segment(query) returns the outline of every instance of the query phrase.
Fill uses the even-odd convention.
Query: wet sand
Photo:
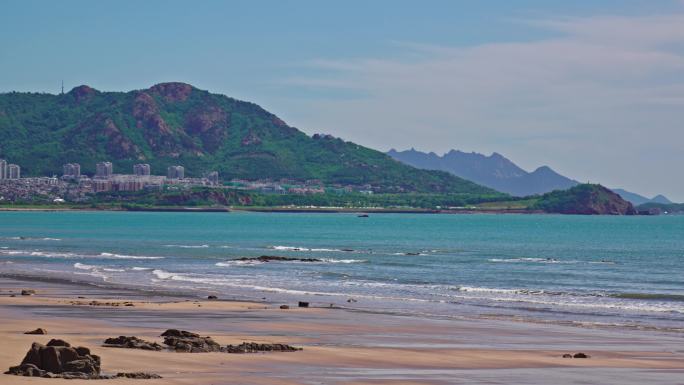
[[[559,384],[582,383],[627,384],[684,384],[684,340],[682,335],[648,331],[589,329],[568,326],[493,320],[450,320],[381,314],[338,309],[302,308],[279,309],[276,303],[213,301],[155,295],[102,288],[0,278],[0,370],[19,363],[33,341],[45,343],[52,338],[60,338],[77,345],[86,346],[102,357],[103,373],[145,371],[163,375],[161,380],[100,380],[104,382],[155,384],[471,384]],[[305,348],[301,352],[249,354],[159,352],[101,347],[104,338],[126,334],[161,343],[160,333],[169,328],[183,329],[210,336],[223,345],[243,342],[284,343]],[[42,379],[0,375],[0,384],[56,383],[80,384],[85,380]],[[589,359],[563,359],[562,354],[581,352],[591,355]],[[22,333],[40,327],[47,329],[48,335],[26,335]],[[24,288],[37,289],[35,296],[17,295]]]

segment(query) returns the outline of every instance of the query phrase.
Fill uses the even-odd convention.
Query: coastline
[[[270,213],[336,213],[359,214],[546,214],[545,212],[537,210],[513,209],[474,209],[470,208],[461,210],[449,209],[403,209],[381,208],[337,208],[315,207],[251,207],[245,206],[235,207],[231,206],[215,207],[92,207],[88,206],[80,207],[4,207],[0,206],[0,212],[64,212],[73,211],[77,212],[88,211],[137,212],[247,212]]]
[[[5,343],[0,348],[0,370],[18,364],[32,341],[45,342],[53,337],[89,347],[103,358],[103,371],[147,371],[160,374],[165,379],[144,381],[150,384],[213,384],[231,378],[232,382],[244,384],[302,384],[315,383],[338,384],[446,384],[485,381],[493,383],[559,384],[572,382],[579,378],[591,378],[593,383],[675,383],[684,371],[684,356],[680,337],[659,333],[578,328],[564,325],[547,325],[491,319],[477,320],[446,320],[321,308],[298,308],[292,303],[287,311],[272,303],[204,300],[110,288],[0,277],[0,335]],[[158,335],[168,327],[188,330],[211,336],[221,344],[248,341],[291,344],[305,348],[300,352],[232,355],[220,353],[177,353],[105,348],[100,346],[103,338],[121,335],[134,335],[152,341],[160,341]],[[31,378],[2,375],[3,383],[15,384],[33,383]],[[47,328],[48,336],[34,336],[21,334],[36,327]],[[590,359],[566,359],[561,354],[579,352],[590,354]],[[27,288],[36,289],[36,296],[9,296]],[[114,306],[128,300],[133,306]],[[47,382],[60,383],[67,380],[54,379]]]

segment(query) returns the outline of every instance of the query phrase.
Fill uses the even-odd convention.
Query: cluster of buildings
[[[182,188],[198,186],[219,186],[219,174],[215,171],[208,173],[204,178],[186,178],[184,166],[177,165],[167,167],[167,176],[152,175],[150,164],[134,164],[132,174],[115,174],[113,164],[109,162],[100,162],[96,164],[95,173],[92,177],[82,174],[80,163],[68,163],[63,165],[61,177],[43,177],[21,178],[19,165],[9,164],[4,160],[0,160],[0,200],[19,201],[51,200],[57,202],[61,201],[84,202],[90,199],[89,194],[101,192],[120,191],[162,190],[166,186],[173,188]]]
[[[112,162],[98,162],[95,169],[95,173],[92,178],[88,178],[81,175],[80,170],[80,165],[76,163],[71,163],[63,165],[63,174],[62,179],[67,180],[76,181],[80,184],[89,185],[93,192],[120,191],[139,191],[145,189],[160,189],[167,185],[186,186],[190,187],[195,186],[215,186],[219,184],[218,172],[214,171],[209,173],[206,177],[200,178],[186,178],[184,166],[177,165],[167,167],[167,176],[152,175],[150,164],[135,164],[132,170],[133,174],[115,174]]]
[[[0,159],[0,180],[13,180],[20,179],[21,175],[21,169],[19,165],[13,164],[8,164],[5,159]]]
[[[92,193],[109,192],[133,192],[145,190],[160,191],[166,188],[174,189],[204,186],[252,191],[268,194],[292,194],[305,195],[331,193],[340,194],[355,192],[372,195],[372,186],[368,185],[357,186],[347,185],[339,185],[325,186],[321,180],[300,181],[285,179],[277,180],[259,180],[255,181],[234,179],[224,185],[219,184],[219,174],[215,171],[210,172],[201,178],[185,178],[185,167],[178,165],[169,166],[166,170],[166,175],[152,175],[151,165],[144,163],[132,165],[132,174],[115,174],[112,162],[98,162],[95,166],[95,172],[92,177],[82,174],[80,163],[64,163],[62,176],[21,178],[21,168],[15,164],[9,164],[0,158],[0,201],[25,201],[86,202],[90,200]]]

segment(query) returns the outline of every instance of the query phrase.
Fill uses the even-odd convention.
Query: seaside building
[[[70,179],[76,179],[80,178],[81,174],[81,169],[80,164],[76,163],[70,163],[63,165],[63,178]]]
[[[92,182],[92,191],[98,193],[96,192],[101,192],[110,191],[112,188],[112,183],[110,180],[100,179],[93,179]]]
[[[151,175],[151,168],[149,164],[135,164],[133,167],[133,171],[134,175],[139,176],[147,176]]]
[[[0,159],[0,180],[3,180],[7,178],[7,163],[5,159]]]
[[[174,165],[176,166],[169,166],[167,170],[167,178],[170,179],[184,179],[184,167],[179,165]]]
[[[21,175],[21,169],[19,165],[13,164],[9,164],[8,166],[7,164],[6,179],[11,179],[13,180],[20,179]]]
[[[96,165],[96,171],[95,178],[102,179],[108,179],[112,176],[113,170],[113,166],[111,162],[98,162]]]

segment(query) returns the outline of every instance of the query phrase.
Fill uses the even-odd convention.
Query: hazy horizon
[[[414,149],[441,154],[451,149],[488,154],[498,152],[529,171],[545,164],[567,177],[625,189],[650,197],[661,193],[675,201],[684,201],[684,181],[678,168],[684,161],[684,134],[680,128],[684,98],[684,1],[633,1],[575,2],[571,4],[534,1],[480,3],[436,1],[425,7],[409,1],[348,2],[343,5],[304,1],[287,4],[270,0],[244,3],[207,2],[191,5],[173,1],[121,2],[116,3],[8,1],[0,18],[0,69],[0,92],[19,91],[58,93],[63,79],[66,91],[84,83],[101,91],[124,91],[147,88],[159,82],[180,81],[214,92],[257,103],[308,134],[327,133],[382,151]]]

